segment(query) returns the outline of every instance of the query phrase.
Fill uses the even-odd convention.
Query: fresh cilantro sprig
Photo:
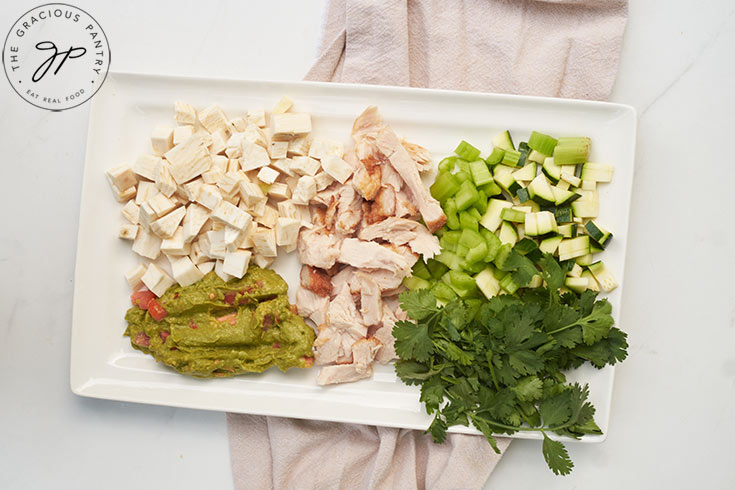
[[[547,287],[521,290],[515,295],[502,295],[486,301],[456,299],[440,307],[429,290],[419,290],[403,293],[398,299],[409,320],[397,322],[393,330],[396,351],[400,359],[396,364],[397,375],[407,384],[420,385],[421,399],[428,413],[435,417],[428,429],[435,442],[444,442],[449,426],[472,424],[483,433],[493,448],[498,451],[495,434],[510,434],[520,431],[537,431],[543,435],[542,453],[549,467],[555,474],[565,475],[571,472],[573,464],[563,444],[548,437],[552,433],[577,439],[585,434],[602,434],[594,419],[595,409],[589,401],[588,385],[568,384],[563,372],[589,362],[597,368],[625,360],[627,353],[626,334],[615,327],[609,302],[589,290],[581,294],[559,292],[564,280],[564,273],[558,262],[547,253],[535,261],[541,271],[526,257],[517,253],[505,265],[524,284],[533,276],[528,263],[542,276]]]

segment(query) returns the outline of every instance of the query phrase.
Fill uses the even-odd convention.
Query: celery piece
[[[455,200],[453,198],[449,198],[443,203],[442,207],[447,218],[446,226],[452,230],[456,230],[460,228],[459,219],[457,213],[457,208]]]
[[[454,156],[450,156],[441,160],[438,165],[438,171],[451,172],[454,170],[458,157]]]
[[[559,138],[558,142],[553,152],[554,164],[558,166],[569,165],[575,165],[585,163],[589,154],[590,148],[590,139],[586,137],[569,137],[567,138]]]
[[[519,151],[511,150],[506,150],[501,163],[503,165],[511,167],[515,167],[519,165],[518,164],[521,154]]]
[[[528,146],[532,149],[547,156],[553,155],[554,148],[556,147],[558,142],[557,139],[545,134],[533,131],[528,142]]]
[[[452,270],[447,273],[449,286],[461,297],[465,297],[472,293],[477,288],[476,283],[473,277],[466,273]]]
[[[429,259],[426,264],[426,266],[430,273],[433,279],[438,279],[444,274],[448,271],[448,267],[440,262],[433,259]]]
[[[484,228],[480,228],[480,233],[486,241],[487,247],[487,253],[484,262],[492,262],[495,258],[502,245],[499,239],[495,234]]]
[[[463,231],[447,231],[444,235],[440,240],[440,245],[441,243],[442,248],[456,248],[456,246],[459,242]]]
[[[426,289],[430,288],[431,284],[428,280],[421,278],[417,276],[408,276],[403,279],[402,283],[408,290]]]
[[[465,260],[466,263],[473,264],[479,262],[484,261],[487,254],[487,245],[483,238],[482,241],[470,249],[466,255]]]
[[[459,256],[452,252],[446,250],[442,250],[439,254],[435,256],[435,260],[445,265],[448,269],[455,270],[460,270],[462,261]]]
[[[459,190],[460,184],[459,180],[452,174],[448,172],[439,172],[433,184],[431,185],[430,190],[431,196],[441,202],[455,194]]]
[[[485,193],[483,189],[479,188],[478,190],[479,196],[473,207],[469,209],[476,211],[479,215],[481,220],[482,215],[486,212],[488,204],[488,197]]]
[[[469,172],[463,170],[459,170],[457,173],[453,174],[457,181],[461,183],[465,181],[471,180],[471,176]]]
[[[474,247],[481,243],[485,243],[485,239],[479,232],[468,229],[463,229],[461,233],[459,238],[458,243],[468,248]]]
[[[459,144],[455,150],[455,154],[456,154],[461,158],[468,161],[476,160],[480,154],[480,150],[475,147],[467,142],[462,140]]]
[[[463,271],[469,274],[475,274],[481,271],[485,268],[486,264],[484,261],[480,261],[473,263],[468,262],[464,261],[462,265],[463,267]]]
[[[512,274],[508,274],[502,278],[499,283],[500,287],[504,290],[510,294],[514,293],[518,290],[519,286],[514,282],[512,278]]]
[[[418,260],[414,265],[412,269],[412,275],[421,278],[425,280],[431,280],[432,277],[426,265],[423,260]]]
[[[456,255],[462,259],[464,258],[469,250],[469,247],[466,246],[461,244],[457,244],[456,251],[455,250]]]
[[[494,181],[493,178],[487,165],[484,160],[477,160],[473,161],[469,164],[470,173],[476,186],[479,187]]]
[[[461,229],[468,229],[478,231],[479,225],[479,219],[473,214],[469,211],[477,211],[472,208],[467,211],[463,211],[458,214]]]
[[[512,250],[512,246],[508,244],[502,244],[499,248],[495,258],[493,262],[498,269],[503,269],[504,265],[510,254]]]
[[[485,194],[488,198],[498,195],[502,193],[502,189],[493,181],[493,182],[487,184],[482,187],[482,189]]]
[[[488,165],[493,166],[499,164],[502,160],[505,152],[502,148],[494,147],[490,155],[485,160]]]
[[[462,211],[470,207],[479,197],[479,193],[471,181],[464,181],[460,186],[460,188],[457,192],[454,197],[457,208],[457,211]]]
[[[457,294],[455,293],[453,289],[443,282],[436,282],[431,288],[432,293],[437,299],[447,301],[447,302],[457,298]]]

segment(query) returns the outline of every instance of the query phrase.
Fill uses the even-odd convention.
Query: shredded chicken
[[[374,242],[367,242],[352,238],[346,238],[343,241],[338,260],[339,262],[350,265],[357,268],[380,269],[384,269],[395,272],[410,270],[411,266],[404,256],[389,248]]]
[[[304,229],[300,232],[297,249],[300,263],[324,269],[330,269],[335,263],[340,254],[341,242],[340,238],[335,234],[330,233],[324,228],[315,228],[311,229]]]
[[[329,275],[323,270],[308,266],[303,266],[300,275],[301,286],[315,293],[320,296],[327,298],[332,294],[332,284]]]
[[[354,364],[322,366],[317,378],[317,383],[320,385],[336,384],[340,383],[353,382],[362,379],[368,378],[372,376],[373,370],[372,366],[363,372],[359,372]]]

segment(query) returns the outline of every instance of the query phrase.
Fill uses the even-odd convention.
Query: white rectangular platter
[[[633,180],[636,114],[629,106],[599,102],[375,86],[318,83],[221,80],[111,73],[99,93],[92,100],[82,192],[75,279],[71,355],[71,389],[81,396],[192,408],[419,429],[425,429],[431,421],[419,401],[418,388],[406,386],[394,376],[392,365],[378,367],[373,379],[324,388],[315,384],[317,369],[281,372],[274,368],[264,373],[225,379],[200,380],[182,376],[132,348],[124,333],[130,290],[122,274],[140,261],[128,243],[116,237],[123,219],[105,178],[104,170],[150,151],[150,133],[155,125],[173,125],[173,101],[184,100],[199,108],[218,102],[230,117],[244,115],[248,109],[263,108],[269,111],[283,94],[295,100],[295,110],[312,113],[314,134],[340,140],[349,148],[352,122],[368,105],[377,105],[386,122],[407,140],[427,147],[436,161],[451,153],[462,138],[488,153],[493,135],[508,128],[516,141],[526,140],[533,129],[553,135],[584,135],[592,138],[591,160],[614,164],[616,168],[613,183],[600,185],[600,219],[615,235],[603,258],[621,285],[609,295],[615,318],[620,318],[624,265],[631,189]],[[598,425],[607,433],[614,375],[614,368],[598,370],[585,365],[569,378],[589,383]],[[299,263],[294,253],[277,260],[275,268],[294,290],[298,282]],[[585,436],[582,441],[601,442],[606,436]],[[471,428],[455,427],[453,432],[478,433]],[[535,438],[536,434],[520,433],[516,437]]]

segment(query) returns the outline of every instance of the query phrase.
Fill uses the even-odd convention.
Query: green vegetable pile
[[[417,289],[400,295],[400,304],[410,320],[397,322],[393,330],[396,351],[400,358],[396,365],[396,373],[406,384],[419,385],[427,413],[435,415],[428,431],[436,442],[443,442],[449,426],[472,424],[483,433],[494,449],[498,451],[494,434],[510,434],[520,431],[537,431],[543,435],[542,453],[549,467],[555,474],[566,475],[572,470],[573,464],[563,444],[548,437],[550,433],[576,438],[586,434],[602,434],[594,419],[595,409],[588,400],[588,385],[568,384],[563,372],[589,362],[598,369],[625,360],[627,353],[626,334],[614,326],[610,305],[606,299],[597,299],[597,292],[588,289],[580,293],[564,289],[565,271],[550,253],[537,253],[530,258],[513,248],[504,262],[504,267],[520,287],[514,295],[507,294],[485,299],[481,297],[457,297],[440,306],[430,289]],[[542,276],[545,286],[525,289],[535,274]]]

